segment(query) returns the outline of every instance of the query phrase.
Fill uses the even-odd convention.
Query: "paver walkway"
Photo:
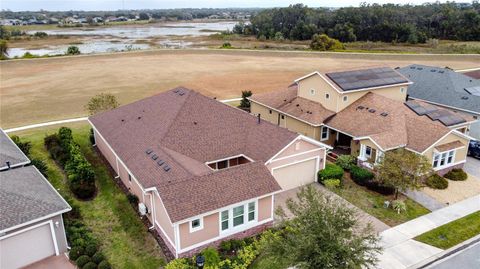
[[[320,184],[318,183],[313,183],[311,184],[321,192],[332,197],[342,203],[348,207],[353,209],[357,212],[357,216],[360,222],[361,223],[366,225],[370,223],[375,231],[379,233],[386,230],[390,228],[389,226],[378,219],[372,216],[355,206],[336,194],[330,191]],[[274,205],[275,209],[280,206],[284,208],[286,200],[290,198],[295,199],[296,195],[300,188],[296,188],[291,190],[285,191],[275,195],[275,203]]]
[[[412,239],[419,235],[450,222],[463,217],[467,215],[480,210],[480,195],[476,195],[457,203],[441,209],[394,227],[385,231],[380,234],[381,238],[381,244],[383,248],[383,252],[379,257],[379,262],[376,268],[393,269],[404,269],[416,264],[432,256],[441,252],[442,250],[414,240]]]
[[[23,268],[25,269],[73,269],[77,269],[77,267],[71,263],[67,256],[65,254],[61,254],[57,256],[53,256],[37,262],[26,267]]]

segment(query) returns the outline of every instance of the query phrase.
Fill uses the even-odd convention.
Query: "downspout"
[[[155,228],[156,216],[156,212],[154,200],[153,195],[154,197],[153,191],[155,191],[155,188],[152,188],[145,190],[144,193],[145,194],[150,196],[150,199],[152,207],[152,226],[147,229],[152,230]]]

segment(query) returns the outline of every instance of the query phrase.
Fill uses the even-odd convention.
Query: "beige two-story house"
[[[475,121],[473,117],[419,101],[406,101],[408,88],[413,83],[395,70],[387,67],[327,73],[314,72],[298,79],[287,89],[269,93],[254,95],[250,98],[252,113],[275,124],[310,137],[335,147],[334,152],[341,154],[351,154],[357,157],[362,165],[372,168],[386,151],[402,147],[425,156],[431,160],[433,168],[441,174],[455,167],[461,167],[466,159],[466,153],[470,137],[466,134],[470,124]]]

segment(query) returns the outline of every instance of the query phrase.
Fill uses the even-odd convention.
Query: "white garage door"
[[[10,269],[19,268],[51,256],[55,255],[55,247],[49,223],[40,226],[11,236],[7,236],[0,240],[0,268],[5,269]]]
[[[273,168],[273,175],[283,190],[287,190],[292,189],[297,187],[315,182],[316,174],[316,166],[317,158],[309,160],[286,166],[279,168]]]

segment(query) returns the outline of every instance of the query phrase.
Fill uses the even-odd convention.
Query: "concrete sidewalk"
[[[382,254],[379,257],[379,262],[376,268],[393,269],[404,269],[419,263],[424,260],[443,251],[443,250],[436,248],[414,240],[412,239],[419,235],[467,215],[480,210],[480,194],[470,198],[420,217],[387,230],[381,233],[381,245],[384,249]]]

